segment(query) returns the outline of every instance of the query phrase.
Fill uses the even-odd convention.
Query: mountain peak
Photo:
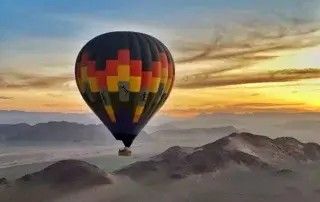
[[[49,184],[55,187],[70,187],[70,189],[75,188],[79,188],[96,185],[103,184],[111,184],[112,181],[103,170],[99,169],[97,166],[78,160],[62,160],[51,165],[38,172],[32,173],[33,174],[28,174],[16,180],[16,182],[21,183],[32,183]]]
[[[175,146],[168,149],[162,153],[147,160],[132,164],[115,172],[115,174],[126,175],[138,181],[145,176],[155,175],[159,179],[166,177],[177,179],[185,177],[189,175],[199,174],[217,171],[217,170],[228,167],[235,164],[245,166],[251,169],[256,169],[274,171],[280,170],[278,162],[295,162],[320,160],[320,146],[315,143],[302,143],[293,138],[280,138],[272,139],[268,137],[246,133],[233,133],[216,141],[196,148]]]

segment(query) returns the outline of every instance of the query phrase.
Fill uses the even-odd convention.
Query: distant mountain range
[[[162,129],[162,128],[170,130],[201,128],[212,128],[232,126],[243,132],[248,132],[263,135],[270,137],[287,136],[298,138],[302,138],[303,141],[310,141],[320,143],[320,137],[315,135],[320,129],[320,113],[311,112],[305,113],[285,113],[263,112],[261,113],[235,114],[231,113],[205,113],[192,117],[173,117],[165,115],[160,115],[153,117],[144,129],[148,133],[152,133]],[[41,112],[30,112],[10,110],[0,110],[0,124],[15,124],[26,123],[32,125],[53,121],[58,122],[64,121],[88,125],[89,124],[101,124],[101,121],[92,113],[63,113]],[[214,141],[212,138],[207,141]]]
[[[77,142],[81,141],[106,142],[108,138],[108,131],[101,125],[85,125],[76,123],[62,122],[51,122],[47,123],[40,123],[35,125],[23,124],[8,124],[0,125],[0,140],[3,141],[64,141]]]
[[[179,128],[203,128],[203,126],[207,127],[228,125],[236,126],[249,122],[254,125],[257,123],[261,123],[267,125],[281,125],[294,121],[301,122],[302,126],[309,122],[316,124],[320,121],[320,113],[315,112],[297,113],[256,112],[256,113],[241,114],[225,113],[200,114],[194,117],[174,117],[163,115],[156,116],[151,119],[148,125],[151,126],[167,123]],[[12,110],[0,110],[0,123],[5,124],[27,123],[33,125],[38,123],[54,121],[59,122],[61,121],[72,122],[83,124],[101,124],[101,121],[92,113],[72,113],[50,112],[32,112]]]
[[[4,124],[0,125],[0,142],[26,141],[33,142],[53,141],[74,142],[89,142],[114,144],[116,141],[105,126],[101,124],[97,125],[93,124],[86,125],[77,123],[64,122],[57,122],[39,123],[34,125],[24,124]],[[187,138],[199,139],[207,137],[212,138],[210,139],[228,135],[228,134],[239,131],[235,128],[230,126],[226,127],[209,128],[179,129],[173,129],[166,124],[162,124],[155,130],[157,131],[148,134],[143,130],[136,139],[138,141],[147,142],[157,140],[164,140],[178,139],[176,140]]]
[[[74,122],[82,124],[101,124],[101,122],[94,113],[89,112],[87,113],[73,113],[51,112],[33,112],[14,110],[0,110],[0,123],[4,124],[8,124],[27,123],[33,125],[39,123],[54,121],[58,122],[63,121],[70,122]],[[157,124],[161,124],[165,122],[172,121],[182,120],[185,118],[175,118],[167,116],[157,116],[151,119],[151,126],[155,121]]]

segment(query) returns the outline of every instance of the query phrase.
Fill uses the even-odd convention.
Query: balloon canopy
[[[89,41],[80,51],[76,59],[75,72],[76,83],[81,94],[86,103],[110,131],[116,139],[122,141],[126,147],[130,147],[135,138],[151,118],[164,104],[170,94],[174,82],[175,74],[175,68],[173,58],[167,47],[157,39],[149,35],[136,32],[122,31],[106,33],[98,36]]]

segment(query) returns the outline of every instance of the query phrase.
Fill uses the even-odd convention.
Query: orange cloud
[[[13,98],[14,97],[4,96],[0,96],[0,100],[12,100]]]
[[[248,101],[244,103],[226,104],[202,106],[185,109],[164,109],[159,112],[162,114],[173,116],[182,117],[190,117],[195,116],[200,114],[213,113],[237,113],[260,112],[282,112],[293,113],[298,112],[315,111],[315,109],[311,109],[303,103],[269,103],[265,102],[257,103]]]
[[[305,79],[309,79],[320,78],[320,69],[308,68],[310,69],[291,69],[272,71],[257,73],[245,74],[241,74],[214,76],[199,79],[195,78],[195,79],[177,83],[175,87],[182,88],[188,88],[186,89],[194,88],[198,88],[218,86],[240,85],[243,84],[261,83],[282,82],[288,82],[301,80]]]
[[[44,75],[32,73],[5,72],[7,73],[2,73],[0,76],[0,88],[5,89],[45,89],[56,88],[54,89],[68,88],[68,83],[73,81],[75,76],[66,74],[53,76],[48,75]]]
[[[247,83],[257,83],[284,82],[314,78],[318,78],[319,74],[306,69],[306,73],[301,70],[293,73],[289,76],[290,72],[286,73],[286,77],[284,72],[268,72],[263,70],[258,74],[246,73],[246,71],[240,72],[241,75],[225,76],[223,74],[235,70],[241,70],[249,68],[258,63],[274,59],[280,56],[275,52],[294,50],[300,50],[305,48],[314,47],[320,44],[319,26],[308,20],[300,21],[294,18],[291,19],[278,19],[278,21],[282,21],[284,25],[271,26],[270,24],[261,23],[254,27],[240,33],[231,31],[227,36],[222,35],[218,36],[215,42],[211,44],[194,41],[188,42],[187,45],[183,42],[176,44],[176,48],[182,52],[183,58],[177,58],[177,64],[182,64],[202,61],[211,62],[219,61],[224,63],[220,66],[216,64],[209,68],[193,73],[182,78],[178,78],[176,82],[176,87],[183,88],[202,88],[214,86],[235,85],[239,85]],[[278,74],[282,76],[274,77],[271,74]],[[245,22],[242,27],[247,28]],[[288,68],[286,71],[295,71]]]

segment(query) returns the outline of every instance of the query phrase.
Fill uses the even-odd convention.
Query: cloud
[[[255,96],[259,96],[261,94],[257,93],[254,93],[250,95],[254,97]]]
[[[309,109],[307,105],[303,103],[265,103],[263,102],[259,103],[249,102],[247,103],[240,103],[225,105],[217,109],[215,109],[215,111],[220,112],[235,112],[233,111],[242,112],[297,112],[316,111],[313,109]]]
[[[47,93],[48,96],[53,97],[60,97],[65,96],[63,94],[49,93]]]
[[[188,81],[183,82],[179,82],[176,86],[180,88],[202,88],[204,87],[237,85],[246,84],[260,83],[283,82],[296,81],[300,80],[320,78],[320,69],[308,68],[310,69],[290,69],[273,71],[243,74],[226,75],[214,76],[207,77],[205,80],[203,76],[201,79],[195,79]]]
[[[0,100],[12,100],[14,98],[12,97],[4,96],[0,96]]]
[[[31,73],[9,72],[6,73],[0,75],[0,88],[5,89],[59,89],[63,89],[67,90],[71,86],[67,85],[67,84],[74,81],[74,76],[70,74],[52,75],[46,75]]]
[[[43,106],[50,107],[56,107],[61,105],[59,104],[43,104]]]
[[[213,60],[239,59],[247,61],[258,62],[275,58],[279,56],[260,56],[254,54],[268,53],[274,51],[296,50],[298,49],[312,47],[316,45],[320,44],[320,39],[315,45],[315,41],[302,43],[296,42],[292,44],[269,44],[263,45],[259,47],[247,46],[247,48],[242,48],[245,50],[238,50],[235,48],[241,48],[236,42],[234,45],[233,50],[225,51],[225,47],[209,48],[203,47],[204,52],[194,56],[180,59],[177,60],[176,63],[186,63],[204,60],[208,61]],[[212,54],[213,50],[215,52]]]
[[[268,89],[273,88],[286,87],[284,88],[291,87],[299,87],[303,86],[314,87],[318,87],[320,84],[316,83],[312,83],[306,84],[299,83],[283,84],[276,83],[272,85],[268,85],[266,82],[266,85],[256,86],[246,86],[246,89]],[[242,89],[241,86],[218,86],[217,89]]]
[[[220,113],[220,112],[225,113],[244,112],[280,112],[278,111],[285,112],[299,112],[314,111],[307,108],[307,106],[303,103],[279,103],[257,102],[247,102],[245,103],[225,104],[201,106],[185,109],[181,109],[177,108],[173,109],[164,109],[160,111],[161,114],[165,114],[173,116],[189,116],[187,115],[193,116],[199,114],[211,112]]]
[[[197,72],[187,75],[182,78],[177,78],[176,87],[183,88],[201,88],[215,86],[238,85],[238,84],[255,83],[283,82],[314,78],[320,78],[317,69],[310,73],[310,69],[302,70],[283,70],[294,72],[293,74],[282,72],[269,72],[262,70],[259,74],[247,73],[243,72],[236,75],[228,76],[224,74],[234,70],[240,70],[251,67],[255,64],[280,57],[279,52],[284,51],[300,50],[306,48],[314,47],[320,44],[320,30],[319,25],[310,20],[304,20],[298,21],[298,19],[289,18],[284,20],[282,24],[274,26],[269,24],[261,23],[254,27],[241,32],[235,30],[215,36],[217,40],[210,44],[210,42],[199,42],[196,40],[189,43],[176,43],[175,46],[184,56],[176,59],[177,64],[181,64],[205,61],[206,63],[213,62],[212,68],[203,69]],[[243,26],[245,28],[249,26],[244,23]],[[233,35],[227,35],[227,33],[233,33]],[[275,78],[273,74],[279,74]]]
[[[288,107],[299,106],[306,105],[303,103],[274,103],[256,102],[251,102],[247,103],[240,103],[228,105],[225,106],[228,107],[232,107],[230,108],[240,107],[253,108],[257,107],[262,108],[260,107],[265,108],[284,107]]]

